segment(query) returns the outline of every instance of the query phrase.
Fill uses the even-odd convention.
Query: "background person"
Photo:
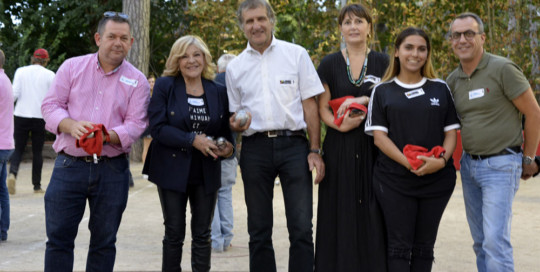
[[[32,180],[33,188],[35,193],[44,193],[41,187],[41,175],[43,163],[42,151],[45,139],[45,123],[41,110],[41,104],[55,77],[55,73],[45,68],[49,62],[49,53],[44,49],[41,48],[36,50],[31,58],[31,65],[19,68],[15,72],[13,83],[13,96],[16,102],[14,113],[15,125],[14,133],[15,143],[15,150],[10,161],[10,167],[8,181],[9,193],[16,194],[16,180],[23,154],[28,141],[29,136],[31,137],[32,149]]]
[[[381,83],[374,88],[369,105],[369,113],[365,128],[366,133],[373,135],[375,144],[381,151],[375,164],[373,177],[376,196],[381,206],[386,224],[388,249],[388,271],[409,271],[414,272],[431,271],[434,258],[434,246],[440,221],[445,208],[455,187],[456,171],[451,158],[456,145],[457,130],[460,126],[449,88],[444,81],[437,79],[431,63],[432,48],[427,34],[419,28],[409,27],[399,33],[395,40],[393,57]],[[413,168],[403,151],[406,145],[415,145],[431,150],[437,146],[442,146],[446,152],[438,153],[433,156],[418,156],[420,163],[419,168]]]
[[[74,243],[88,200],[90,211],[88,226],[90,232],[90,240],[86,265],[86,271],[113,271],[116,253],[116,236],[124,210],[127,204],[129,185],[129,164],[127,156],[131,146],[139,137],[147,126],[147,108],[149,101],[149,87],[145,76],[125,59],[133,42],[130,30],[130,23],[126,14],[108,11],[98,24],[98,30],[94,37],[98,49],[97,53],[71,58],[65,61],[59,69],[49,92],[45,98],[42,107],[47,129],[58,136],[52,147],[58,154],[45,197],[45,216],[47,237],[44,272],[73,271]],[[103,137],[104,145],[99,156],[92,156],[83,149],[76,146],[76,140],[80,140],[96,124],[102,124],[108,131],[110,137]]]
[[[212,247],[214,251],[219,252],[226,251],[231,245],[231,241],[234,236],[232,232],[234,223],[232,197],[232,188],[236,181],[237,169],[237,164],[238,164],[236,156],[234,155],[221,161],[221,186],[218,191],[216,204],[211,229],[212,227]],[[218,73],[215,78],[214,81],[224,86],[226,85],[225,80],[225,73],[228,63],[237,56],[230,54],[224,54],[217,60]],[[236,147],[236,140],[237,133],[232,133],[232,145]]]
[[[454,54],[459,58],[460,64],[448,77],[447,81],[453,93],[457,110],[462,120],[461,138],[464,152],[461,158],[461,177],[467,218],[474,243],[473,248],[477,258],[477,267],[479,272],[492,271],[514,271],[514,265],[510,231],[512,212],[512,204],[519,185],[519,178],[527,179],[535,173],[534,157],[540,138],[540,109],[529,83],[518,66],[508,59],[485,52],[483,47],[486,37],[482,21],[479,16],[473,13],[464,13],[457,16],[450,26],[449,37]],[[524,132],[522,128],[522,115],[525,115]]]
[[[14,129],[13,114],[13,107],[14,109],[12,87],[11,82],[5,73],[3,67],[5,60],[4,52],[0,49],[0,242],[7,240],[10,223],[10,205],[8,189],[6,185],[7,169],[7,163],[13,151],[14,147],[13,133]]]
[[[373,138],[364,133],[363,123],[365,115],[350,117],[346,113],[340,127],[334,123],[334,114],[328,103],[330,100],[346,96],[354,96],[343,102],[338,112],[343,113],[352,102],[367,106],[373,85],[379,82],[388,64],[388,55],[369,50],[369,43],[374,35],[373,20],[368,9],[360,4],[349,4],[341,9],[338,19],[340,32],[346,45],[344,49],[324,57],[317,71],[326,91],[318,98],[320,117],[328,127],[323,146],[324,153],[323,158],[326,163],[325,177],[319,186],[316,245],[315,246],[315,271],[386,271],[386,251],[384,226],[381,213],[372,189],[372,171],[377,150],[373,143]]]
[[[217,192],[221,184],[221,168],[220,159],[231,157],[233,153],[232,138],[228,122],[229,118],[227,96],[225,87],[213,82],[215,67],[212,63],[212,57],[205,43],[198,37],[189,35],[180,38],[173,44],[163,76],[157,79],[148,110],[152,139],[142,173],[149,175],[149,180],[157,185],[164,218],[165,232],[163,240],[163,252],[162,271],[181,271],[182,248],[184,243],[186,224],[186,207],[189,200],[192,215],[191,220],[192,245],[191,252],[191,266],[193,271],[209,271],[211,259],[211,225]],[[217,137],[225,137],[228,141],[223,149],[218,148],[207,136]]]
[[[316,168],[317,172],[314,182],[319,183],[324,176],[324,163],[320,154],[320,124],[317,105],[315,97],[324,91],[307,51],[300,46],[276,39],[273,34],[276,19],[273,9],[266,0],[247,0],[240,4],[237,13],[239,22],[248,41],[247,48],[228,64],[226,75],[226,79],[230,113],[243,109],[252,114],[252,119],[248,120],[244,126],[240,126],[240,120],[235,120],[235,116],[231,117],[231,129],[243,133],[240,163],[248,215],[248,223],[250,259],[250,271],[276,271],[275,257],[272,243],[273,209],[272,203],[275,177],[280,177],[284,197],[290,245],[289,271],[313,271],[314,258],[312,221],[313,189],[311,170]],[[309,143],[305,136],[306,127],[309,137]]]

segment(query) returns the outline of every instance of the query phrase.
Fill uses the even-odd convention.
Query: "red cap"
[[[34,52],[33,57],[39,59],[48,59],[49,57],[49,55],[46,49],[41,48],[39,49],[38,49]]]

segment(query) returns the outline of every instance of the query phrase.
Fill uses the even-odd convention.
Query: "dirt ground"
[[[131,167],[136,186],[130,190],[128,203],[118,235],[115,271],[161,271],[161,242],[163,234],[162,215],[156,188],[153,184],[143,179],[141,173],[142,163],[132,163]],[[26,162],[21,165],[21,170],[17,183],[17,194],[11,196],[11,224],[8,241],[0,244],[0,271],[43,271],[43,263],[46,239],[43,198],[43,194],[33,194],[31,182],[31,164]],[[513,212],[512,237],[516,267],[516,271],[540,271],[540,208],[540,177],[526,181],[522,181],[514,203]],[[433,271],[444,272],[476,271],[472,242],[465,216],[460,179],[442,219],[435,250],[436,258]],[[223,253],[212,254],[212,271],[248,271],[248,239],[242,181],[239,174],[237,183],[233,188],[233,198],[235,226],[231,249]],[[281,187],[275,186],[274,233],[273,238],[276,255],[278,271],[287,271],[289,243],[285,220]],[[84,272],[89,238],[87,210],[79,229],[75,251],[75,270]],[[182,267],[184,271],[191,271],[190,262],[190,234],[188,230],[184,251]],[[53,160],[46,160],[43,169],[43,188],[46,189],[52,170]],[[317,195],[318,186],[314,186],[314,225],[316,225]]]

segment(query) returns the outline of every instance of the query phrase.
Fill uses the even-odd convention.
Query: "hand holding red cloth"
[[[97,156],[101,156],[103,145],[103,136],[105,135],[106,139],[106,143],[110,141],[110,137],[104,125],[102,124],[93,124],[93,127],[89,129],[87,128],[88,132],[83,135],[79,140],[76,140],[76,147],[80,147],[84,149],[87,153],[91,155],[96,154]]]
[[[415,145],[407,144],[403,149],[403,153],[406,157],[413,169],[416,170],[423,165],[424,162],[416,157],[421,155],[424,156],[429,157],[433,156],[437,158],[441,157],[445,153],[445,149],[441,146],[437,146],[433,147],[430,151],[424,147]]]
[[[363,105],[356,103],[351,103],[343,115],[338,116],[337,112],[340,107],[345,100],[351,98],[355,98],[352,96],[345,96],[343,97],[334,99],[329,101],[328,103],[332,109],[332,110],[334,114],[334,122],[338,127],[341,126],[341,125],[346,114],[349,114],[352,109],[357,109],[367,113],[367,108]]]

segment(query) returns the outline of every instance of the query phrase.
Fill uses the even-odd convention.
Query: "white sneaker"
[[[8,186],[8,190],[9,194],[13,194],[12,195],[16,194],[16,178],[14,174],[12,173],[10,173],[7,180]]]

